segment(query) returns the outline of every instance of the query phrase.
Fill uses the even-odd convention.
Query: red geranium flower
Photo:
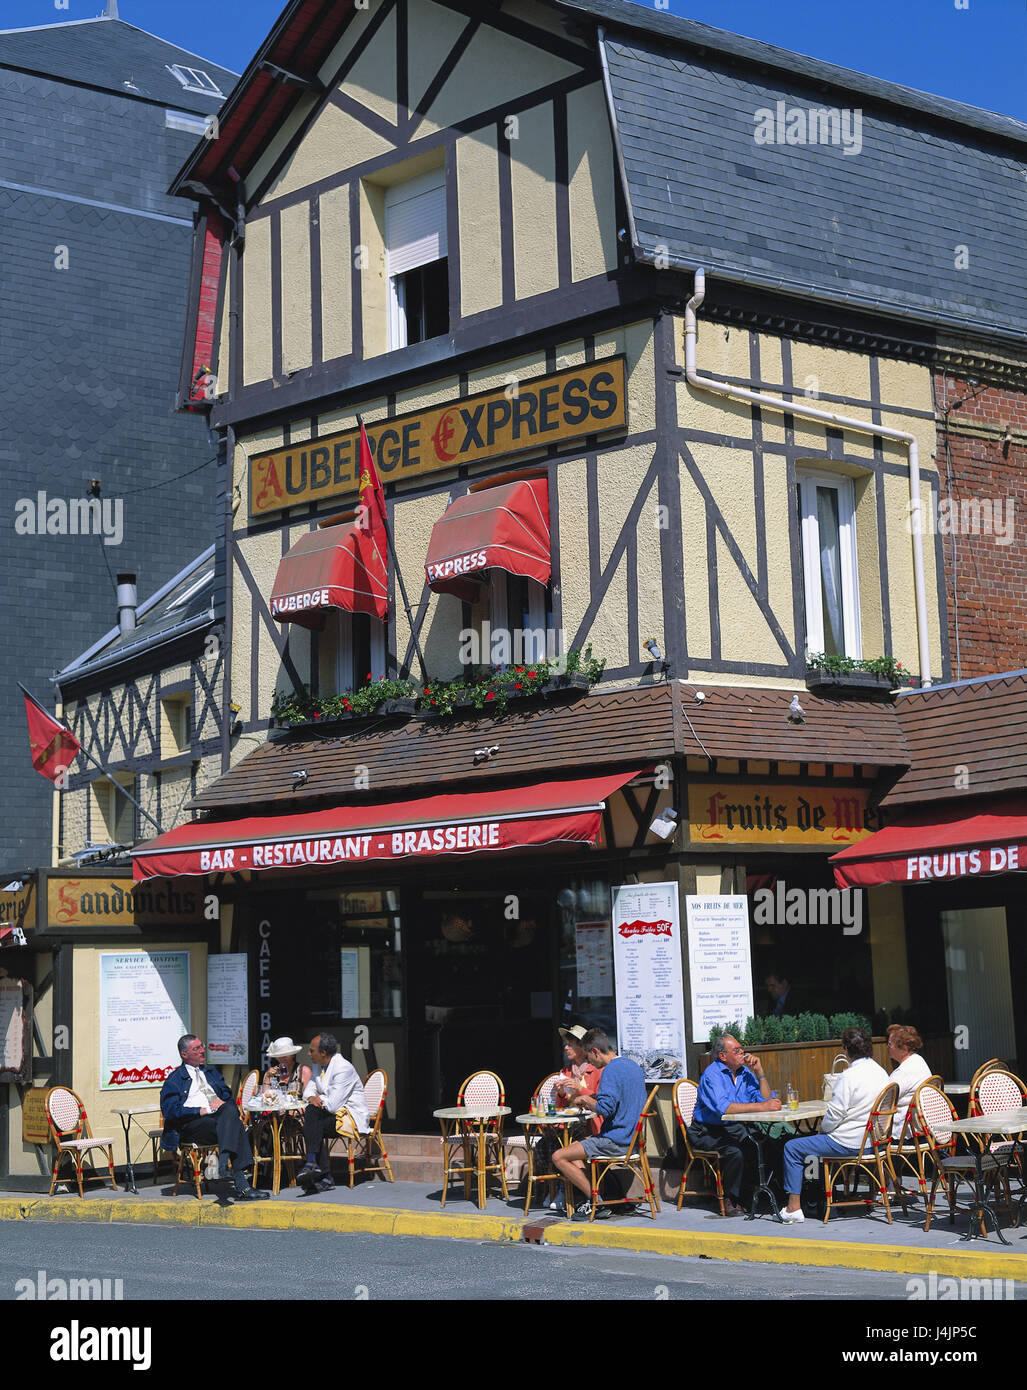
[[[515,683],[514,688],[516,690],[520,690],[522,687],[521,683]]]
[[[537,674],[535,670],[527,672],[529,680],[535,678]]]
[[[490,691],[486,695],[486,700],[490,700],[494,699],[494,692]]]

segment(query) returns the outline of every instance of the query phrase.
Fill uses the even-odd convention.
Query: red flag
[[[31,696],[24,692],[26,715],[28,725],[32,764],[40,774],[56,784],[63,776],[82,746],[73,734],[44,710]]]
[[[373,459],[365,427],[361,421],[360,457],[356,530],[359,540],[358,552],[369,580],[369,589],[374,595],[373,603],[377,616],[383,621],[388,617],[387,590],[387,548],[388,542],[387,515],[384,490]]]

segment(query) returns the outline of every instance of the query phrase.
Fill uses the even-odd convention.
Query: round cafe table
[[[764,1162],[763,1146],[768,1137],[765,1131],[767,1127],[778,1124],[797,1126],[804,1123],[810,1124],[810,1133],[815,1126],[811,1123],[823,1117],[826,1112],[826,1104],[822,1102],[801,1102],[793,1109],[785,1101],[779,1111],[760,1111],[726,1114],[721,1117],[724,1123],[740,1123],[748,1126],[748,1136],[755,1146],[757,1153],[758,1185],[754,1192],[751,1206],[746,1218],[753,1221],[759,1214],[759,1200],[764,1196],[769,1206],[769,1213],[778,1224],[782,1222],[776,1197],[770,1185]]]
[[[577,1128],[581,1122],[589,1118],[590,1112],[571,1107],[567,1107],[551,1115],[534,1115],[527,1113],[515,1116],[516,1122],[525,1128],[525,1141],[528,1159],[527,1192],[525,1216],[529,1213],[533,1183],[561,1182],[559,1173],[534,1173],[534,1146],[532,1142],[532,1128],[537,1130],[536,1139],[547,1129],[557,1129],[561,1131],[562,1145],[567,1146],[572,1140],[571,1131]],[[571,1185],[563,1178],[565,1205],[568,1212],[573,1210],[571,1203]]]
[[[256,1096],[245,1103],[244,1110],[255,1118],[252,1133],[253,1163],[252,1184],[256,1187],[260,1163],[272,1162],[272,1193],[277,1196],[280,1190],[283,1155],[283,1124],[292,1119],[299,1119],[307,1106],[302,1099],[289,1097],[270,1103]],[[259,1155],[258,1150],[262,1129],[271,1133],[272,1153],[270,1157]],[[301,1157],[301,1154],[287,1154],[285,1159]]]
[[[478,1207],[483,1209],[487,1198],[487,1173],[494,1170],[499,1172],[505,1200],[507,1191],[500,1121],[512,1112],[509,1106],[474,1107],[470,1106],[453,1106],[434,1109],[433,1114],[440,1122],[443,1146],[443,1188],[441,1206],[445,1203],[450,1173],[449,1156],[449,1142],[459,1139],[463,1150],[463,1166],[455,1171],[463,1173],[465,1196],[470,1197],[470,1176],[473,1171],[477,1175]],[[489,1142],[497,1142],[497,1161],[493,1164],[487,1163]]]
[[[978,1237],[977,1224],[982,1238],[986,1235],[985,1217],[990,1216],[1001,1244],[1009,1244],[1000,1229],[997,1213],[986,1199],[983,1184],[983,1162],[986,1138],[989,1142],[992,1136],[1012,1137],[1013,1141],[1012,1153],[1016,1153],[1021,1134],[1027,1131],[1027,1106],[937,1124],[937,1128],[948,1133],[963,1133],[978,1136],[979,1142],[968,1146],[975,1165],[975,1206],[971,1212],[967,1230],[961,1239],[968,1242]],[[1023,1187],[1013,1224],[1018,1226],[1024,1203]]]

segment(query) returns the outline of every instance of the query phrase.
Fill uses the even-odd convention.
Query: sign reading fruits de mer
[[[369,443],[383,482],[547,447],[553,444],[624,428],[627,422],[625,358],[613,357],[532,379],[521,380],[438,406],[366,425]],[[250,456],[250,515],[261,515],[288,507],[356,493],[359,474],[360,433],[358,428]]]

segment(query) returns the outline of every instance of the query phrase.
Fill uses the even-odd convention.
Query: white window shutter
[[[387,275],[392,277],[447,257],[445,181],[444,171],[439,169],[387,189],[385,203],[387,259]]]

